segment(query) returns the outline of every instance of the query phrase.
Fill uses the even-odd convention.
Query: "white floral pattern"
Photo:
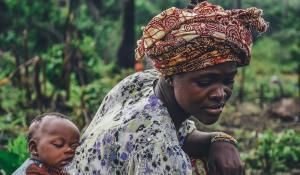
[[[90,125],[83,134],[81,144],[77,149],[76,154],[71,164],[67,169],[72,174],[98,175],[99,174],[188,174],[192,174],[192,169],[190,160],[181,147],[186,135],[194,130],[195,126],[192,121],[186,120],[178,132],[176,129],[167,110],[166,106],[155,96],[153,89],[153,84],[159,77],[159,73],[154,70],[149,70],[144,72],[136,73],[126,78],[122,81],[110,91],[103,101]]]

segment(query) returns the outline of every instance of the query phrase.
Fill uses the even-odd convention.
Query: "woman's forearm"
[[[187,136],[185,140],[182,148],[189,156],[194,157],[207,157],[209,153],[209,149],[211,145],[211,139],[219,133],[221,132],[203,132],[196,130],[195,130]]]

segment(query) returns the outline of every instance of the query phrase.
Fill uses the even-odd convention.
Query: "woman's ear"
[[[30,155],[37,156],[38,156],[37,147],[37,142],[35,140],[31,139],[29,142],[28,146],[29,148],[29,152],[32,154]]]
[[[170,85],[172,88],[173,86],[173,77],[171,76],[167,76],[166,75],[165,80],[169,86]]]

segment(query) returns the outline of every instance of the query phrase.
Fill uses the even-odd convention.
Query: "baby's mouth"
[[[68,158],[64,159],[63,159],[60,163],[61,166],[65,166],[70,163],[73,159],[73,157]]]

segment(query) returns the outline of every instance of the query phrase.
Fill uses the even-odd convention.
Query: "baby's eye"
[[[53,143],[51,144],[57,148],[61,148],[65,145],[62,143]]]

